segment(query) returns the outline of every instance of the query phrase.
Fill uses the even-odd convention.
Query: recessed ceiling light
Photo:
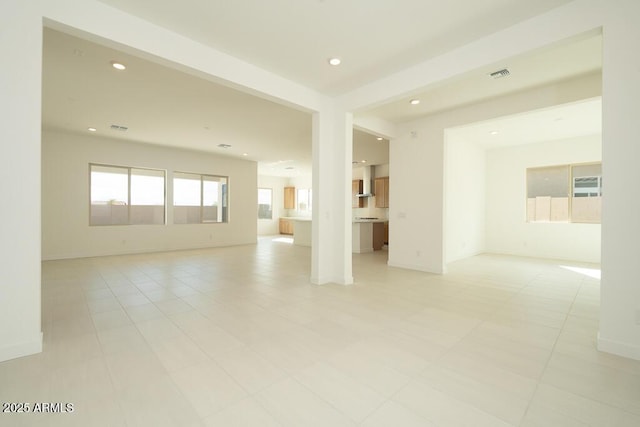
[[[409,101],[411,105],[416,105],[420,104],[420,100],[418,99],[413,99]]]
[[[227,149],[228,148],[233,147],[229,144],[221,143],[222,144],[218,144],[218,147]]]
[[[384,139],[382,137],[378,137],[376,138],[378,141],[382,141]]]
[[[335,58],[330,58],[328,61],[330,65],[335,66],[340,65],[341,63],[341,59],[334,57]]]
[[[246,157],[247,155],[248,157],[248,153],[243,153],[242,155]]]
[[[499,132],[500,131],[494,130],[489,133],[492,135],[497,135]]]
[[[365,160],[361,160],[361,163],[365,163],[368,161]]]
[[[88,127],[87,130],[91,132],[96,132],[97,130],[96,128],[92,127]]]
[[[121,63],[116,61],[112,61],[111,63],[112,67],[118,70],[125,70],[126,68],[126,66],[125,65]]]

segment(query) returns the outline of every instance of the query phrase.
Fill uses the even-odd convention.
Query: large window
[[[160,224],[165,224],[165,171],[161,170],[90,164],[90,225]]]
[[[600,163],[596,164],[572,165],[572,196],[571,214],[572,222],[597,223],[601,223],[602,189],[602,168]]]
[[[600,223],[602,196],[601,163],[566,165],[527,169],[527,222],[567,222]]]
[[[272,219],[272,189],[268,188],[258,188],[258,219]]]
[[[228,222],[228,178],[220,176],[175,172],[173,182],[174,210],[174,223],[179,224],[212,223]]]
[[[312,209],[312,189],[297,189],[297,210],[301,212],[310,212]]]

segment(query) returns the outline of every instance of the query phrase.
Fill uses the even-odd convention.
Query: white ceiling
[[[502,148],[502,147],[566,139],[586,135],[600,134],[602,129],[601,97],[570,103],[524,113],[447,129],[447,142],[464,142],[477,144],[486,149]]]
[[[264,1],[238,0],[233,2],[204,0],[161,1],[155,0],[100,0],[106,3],[231,54],[265,69],[330,94],[341,93],[562,4],[569,0],[544,0],[521,2],[509,0],[451,0],[447,2],[362,0],[278,0]],[[95,135],[207,151],[257,161],[260,175],[293,176],[311,173],[311,119],[310,115],[104,46],[45,28],[43,67],[43,127],[83,133],[89,127],[97,128]],[[423,115],[601,69],[601,41],[598,35],[550,47],[452,80],[412,95],[422,100],[418,107],[410,107],[405,99],[369,110],[356,113],[360,116],[375,116],[393,122],[403,122]],[[373,135],[354,131],[354,159],[376,164],[388,163],[388,153]],[[504,66],[509,67],[513,75],[499,80],[490,80],[486,74]],[[128,69],[120,73],[109,66],[112,59],[127,63]],[[338,68],[327,65],[327,57],[336,55],[344,61]],[[111,124],[129,127],[127,133],[109,130]],[[233,145],[226,150],[217,146],[221,143]]]
[[[445,1],[411,0],[183,0],[99,0],[105,3],[304,85],[334,95],[357,87],[395,72],[564,4],[572,0],[449,0]],[[335,56],[342,58],[342,65],[336,69],[327,65],[327,59]]]
[[[61,129],[73,132],[86,132],[89,126],[97,129],[94,135],[213,152],[260,162],[263,169],[271,175],[293,176],[310,172],[311,115],[177,71],[131,55],[53,30],[45,28],[43,66],[43,124],[45,128]],[[114,59],[127,65],[126,71],[117,71],[109,65]],[[113,124],[129,127],[126,132],[114,131],[109,128]],[[217,144],[230,144],[232,148],[222,149]]]
[[[406,121],[430,114],[517,91],[524,90],[586,74],[600,71],[602,67],[602,36],[591,34],[519,56],[494,64],[440,84],[405,98],[367,111],[359,112],[361,116],[383,117],[387,120],[394,122]],[[495,79],[489,73],[506,68],[511,72],[509,76]],[[414,106],[408,102],[412,99],[420,99],[420,104]]]

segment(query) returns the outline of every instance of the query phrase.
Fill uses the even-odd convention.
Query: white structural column
[[[0,192],[3,202],[0,220],[0,361],[39,352],[42,348],[40,278],[40,138],[42,30],[41,17],[28,2],[10,2],[3,5],[0,15],[0,52],[5,59],[0,70],[0,140],[3,163],[0,169]]]
[[[351,256],[351,200],[350,187],[352,168],[352,115],[334,106],[329,106],[313,114],[312,142],[313,160],[313,212],[312,235],[312,262],[311,281],[317,285],[331,282],[342,284],[353,284]]]
[[[638,116],[640,105],[640,28],[638,20],[640,16],[640,3],[636,0],[621,0],[608,4],[610,9],[603,30],[603,171],[604,183],[602,225],[602,258],[601,313],[598,349],[640,360],[640,241],[640,199],[635,190],[640,182],[640,123]]]

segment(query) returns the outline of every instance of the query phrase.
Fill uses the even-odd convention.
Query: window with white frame
[[[173,202],[174,224],[221,223],[228,222],[228,177],[180,172],[174,172],[173,177]]]
[[[271,188],[258,188],[258,219],[273,219],[272,210],[272,196],[273,192]]]
[[[534,168],[527,169],[527,222],[562,222],[585,223],[600,223],[602,199],[602,170],[601,163],[590,163]]]
[[[160,225],[165,224],[165,170],[160,170],[108,165],[90,164],[90,226],[109,225],[150,224]]]
[[[297,189],[297,210],[301,212],[312,212],[312,189]]]
[[[572,222],[591,223],[601,223],[602,194],[602,166],[600,162],[593,164],[572,165],[572,191],[571,218]]]

